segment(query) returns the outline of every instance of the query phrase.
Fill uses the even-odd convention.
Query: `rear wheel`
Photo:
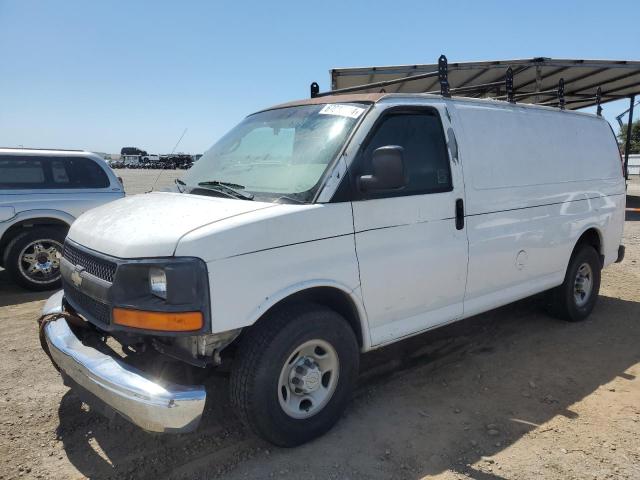
[[[348,402],[357,378],[359,361],[359,348],[353,331],[344,318],[332,310],[320,305],[292,305],[271,314],[251,329],[241,342],[233,363],[230,389],[231,399],[244,423],[261,437],[279,446],[295,446],[311,440],[328,431],[340,417]]]
[[[598,298],[601,276],[601,260],[595,249],[591,245],[584,244],[577,247],[569,263],[563,284],[551,291],[551,312],[560,318],[570,321],[581,321],[588,317],[594,308]]]
[[[5,257],[5,267],[14,281],[23,287],[33,290],[45,290],[59,288],[61,284],[60,261],[62,254],[62,249],[66,233],[65,229],[49,227],[35,227],[17,235],[7,246]]]

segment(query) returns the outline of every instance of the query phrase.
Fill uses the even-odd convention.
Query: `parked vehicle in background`
[[[121,157],[121,161],[125,167],[126,168],[138,168],[140,165],[140,160],[141,156],[139,155],[122,155]]]
[[[175,154],[160,155],[160,162],[161,168],[166,169],[175,169],[177,168],[184,169],[186,165],[192,165],[193,160],[191,155],[180,153]]]
[[[113,169],[125,168],[124,167],[124,162],[121,160],[112,160],[108,162],[110,167]]]
[[[60,261],[64,239],[71,224],[79,215],[87,210],[124,196],[123,186],[112,170],[102,158],[90,152],[61,150],[14,149],[0,148],[0,265],[4,267],[16,283],[33,290],[44,290],[59,287],[61,283]]]
[[[140,163],[142,164],[142,168],[152,169],[157,168],[160,161],[160,156],[156,154],[148,154],[140,157]]]
[[[144,155],[132,154],[125,154],[118,160],[111,160],[107,163],[113,168],[146,169],[189,169],[202,155],[172,154],[161,155],[149,154]]]
[[[145,430],[178,433],[197,428],[207,395],[202,385],[175,385],[136,368],[120,357],[86,345],[113,337],[130,356],[167,357],[202,369],[230,362],[230,397],[244,423],[259,435],[276,444],[291,447],[323,434],[341,417],[358,376],[359,354],[547,290],[553,314],[569,321],[584,320],[592,311],[598,298],[601,268],[623,258],[622,236],[625,208],[625,185],[615,136],[605,119],[594,115],[489,100],[448,98],[434,95],[382,93],[317,97],[274,107],[251,115],[214,145],[176,184],[176,192],[140,194],[88,212],[72,225],[61,262],[64,290],[50,299],[43,313],[68,311],[84,318],[72,329],[64,318],[47,323],[44,332],[51,357],[79,394],[105,404]]]
[[[136,147],[123,147],[120,152],[121,156],[128,155],[132,155],[145,156],[149,154],[144,150],[140,149]]]

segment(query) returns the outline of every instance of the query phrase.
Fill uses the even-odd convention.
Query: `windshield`
[[[305,105],[265,111],[249,116],[222,138],[195,163],[182,179],[188,192],[206,194],[212,190],[219,191],[218,187],[222,184],[252,195],[258,201],[276,201],[283,198],[305,203],[312,199],[328,166],[336,156],[359,118],[367,108],[364,104],[346,104]]]

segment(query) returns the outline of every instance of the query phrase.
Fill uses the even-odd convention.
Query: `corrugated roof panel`
[[[512,67],[514,74],[514,89],[518,103],[554,103],[559,80],[564,78],[566,106],[571,110],[596,105],[595,95],[598,87],[602,89],[602,103],[624,97],[640,94],[640,61],[556,59],[539,57],[532,59],[503,60],[480,62],[457,62],[448,64],[448,75],[449,85],[454,95],[481,97],[504,98],[506,92],[504,82],[507,68]],[[404,78],[437,71],[437,64],[374,67],[338,68],[331,71],[332,88],[338,89]],[[436,77],[408,81],[383,87],[387,93],[414,93],[439,92],[440,86]],[[483,89],[460,91],[456,92],[456,88],[475,86],[497,83]],[[380,87],[362,89],[361,92],[375,93],[382,91]],[[553,90],[553,93],[541,94],[536,93]]]

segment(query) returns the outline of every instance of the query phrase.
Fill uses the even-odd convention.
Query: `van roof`
[[[362,93],[359,94],[330,95],[312,98],[296,100],[279,104],[263,110],[269,110],[294,106],[326,104],[333,103],[375,103],[388,94],[384,93]]]
[[[284,108],[295,106],[312,105],[335,103],[369,103],[371,104],[389,101],[396,101],[403,98],[412,99],[420,98],[423,99],[444,99],[441,95],[421,93],[381,93],[361,93],[349,94],[329,95],[297,100],[276,105],[272,107],[261,110],[262,111]],[[598,118],[604,118],[591,113],[572,110],[560,110],[556,107],[532,104],[518,103],[513,104],[503,100],[498,100],[491,98],[474,98],[458,96],[452,96],[446,100],[461,103],[491,104],[505,108],[522,109],[531,109],[558,112],[565,114],[582,115]]]

